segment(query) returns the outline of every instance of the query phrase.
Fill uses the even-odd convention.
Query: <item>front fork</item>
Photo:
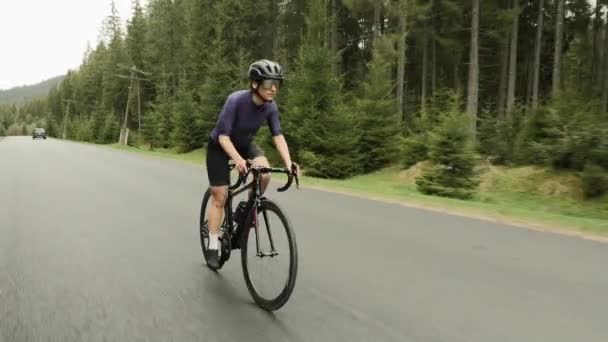
[[[273,257],[278,255],[275,249],[274,243],[272,235],[272,231],[269,224],[268,216],[266,210],[262,210],[263,217],[268,235],[271,249],[270,253],[265,253],[260,250],[259,230],[258,211],[261,206],[262,198],[258,197],[255,200],[254,205],[252,209],[253,219],[253,223],[255,231],[256,239],[256,255],[261,258],[268,257]],[[261,182],[258,181],[256,185],[258,194],[261,194]]]

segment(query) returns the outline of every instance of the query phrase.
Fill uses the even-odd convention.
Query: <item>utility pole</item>
[[[136,81],[137,95],[138,124],[138,140],[141,135],[141,104],[140,85],[140,81],[151,81],[150,79],[139,77],[135,75],[136,73],[147,76],[151,74],[139,69],[135,66],[128,67],[122,64],[118,64],[118,67],[129,71],[129,76],[123,75],[115,75],[122,78],[127,78],[130,80],[129,91],[127,99],[127,103],[125,111],[125,115],[122,128],[121,129],[121,135],[119,143],[123,143],[125,146],[128,143],[127,138],[127,132],[128,114],[129,106],[130,102],[131,90],[133,86],[133,81]]]
[[[71,99],[67,99],[63,101],[65,102],[63,103],[67,102],[66,113],[65,111],[64,118],[64,125],[62,135],[62,139],[66,139],[67,121],[67,120],[69,113],[70,103],[75,101]]]
[[[123,122],[121,125],[121,128],[119,140],[119,144],[127,145],[128,141],[127,130],[128,115],[131,93],[131,91],[133,83],[133,75],[132,72],[130,76],[118,75],[117,76],[130,79],[130,84],[129,84],[127,100]]]

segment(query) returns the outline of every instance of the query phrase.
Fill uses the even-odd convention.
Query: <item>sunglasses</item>
[[[282,82],[281,80],[267,79],[265,80],[264,80],[260,83],[260,87],[265,90],[270,90],[274,85],[277,90],[282,86]]]

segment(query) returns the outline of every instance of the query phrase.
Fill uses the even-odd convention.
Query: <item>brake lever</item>
[[[299,176],[297,172],[298,168],[296,163],[292,163],[291,167],[291,171],[290,176],[294,178],[295,178],[296,186],[297,189],[299,189]]]

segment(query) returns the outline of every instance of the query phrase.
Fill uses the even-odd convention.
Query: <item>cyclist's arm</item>
[[[272,134],[274,143],[286,167],[286,168],[290,169],[292,165],[292,162],[287,143],[282,133],[279,117],[278,109],[274,103],[274,107],[268,119],[268,124]]]
[[[233,161],[237,162],[243,160],[243,159],[237,151],[232,142],[229,136],[225,135],[220,135],[218,138],[220,144],[224,150]]]
[[[280,135],[274,136],[273,139],[275,145],[284,163],[286,168],[290,169],[292,164],[292,162],[288,146],[286,141],[283,135],[281,133]]]
[[[234,146],[230,138],[230,134],[235,120],[237,105],[235,98],[231,94],[226,101],[219,116],[217,127],[219,133],[218,138],[219,143],[223,149],[233,161],[237,162],[243,159],[242,158]]]

